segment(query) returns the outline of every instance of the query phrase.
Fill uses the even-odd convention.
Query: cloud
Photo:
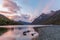
[[[37,6],[33,12],[33,15],[31,15],[30,20],[33,21],[36,17],[37,19],[37,16],[41,14],[39,14],[40,12],[40,0],[39,0],[39,4],[38,2]]]
[[[6,11],[7,13],[8,9],[7,8],[3,8],[1,3],[0,7],[0,11]]]
[[[35,8],[34,13],[33,11],[34,16],[31,16],[30,20],[34,20],[36,18],[42,13],[46,13],[48,10],[53,4],[55,0],[50,0],[47,4],[42,11],[41,13],[40,10],[40,5],[41,7],[40,3],[41,2],[39,2],[37,7]]]
[[[3,7],[5,7],[10,8],[8,9],[12,12],[16,12],[21,9],[20,8],[15,2],[14,2],[10,0],[4,0],[3,3]]]
[[[35,15],[41,11],[39,11],[40,9],[40,0],[39,3],[38,2],[36,9],[35,7],[34,13]]]
[[[20,14],[20,12],[18,13],[15,12],[15,8],[17,12],[19,10],[20,10],[17,4],[14,2],[10,0],[4,0],[3,3],[3,8],[2,6],[3,10],[5,8],[9,8],[9,10],[7,11],[2,11],[1,9],[0,14],[2,14],[9,18],[10,19],[17,20],[15,21],[21,20],[31,22],[32,18],[31,20],[32,16],[32,14]],[[30,13],[32,10],[29,10]],[[28,8],[33,9],[31,7]],[[18,15],[19,14],[21,15]]]
[[[22,14],[21,16],[15,15],[13,16],[9,16],[10,19],[17,21],[21,20],[22,21],[31,22],[30,18],[31,16],[31,15]]]
[[[44,8],[41,13],[46,13],[49,9],[49,7],[50,9],[53,4],[55,0],[50,0]]]

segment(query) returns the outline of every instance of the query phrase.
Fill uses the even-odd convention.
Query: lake
[[[60,40],[60,26],[56,25],[10,25],[6,26],[0,26],[3,27],[10,28],[8,31],[1,36],[0,35],[0,39],[5,40],[5,39],[8,40],[32,40],[33,38],[37,38],[37,40]],[[23,32],[25,32],[27,33],[23,35]],[[14,28],[14,30],[11,30],[11,28]],[[33,36],[31,35],[34,34]],[[29,31],[28,32],[28,30],[29,30]],[[3,38],[4,37],[6,38]]]

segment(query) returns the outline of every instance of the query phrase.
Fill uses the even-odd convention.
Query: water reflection
[[[37,38],[37,40],[59,40],[60,39],[60,26],[59,25],[35,25],[35,26],[34,25],[24,25],[23,27],[22,25],[19,26],[19,25],[13,25],[13,26],[3,26],[3,28],[7,28],[9,30],[6,32],[3,35],[0,36],[0,40],[36,40],[36,38]],[[2,27],[2,26],[0,28]],[[38,36],[39,36],[39,37]],[[4,37],[4,38],[3,37]],[[38,37],[38,38],[37,37]]]
[[[3,27],[3,28],[7,28],[9,30],[4,33],[2,33],[4,34],[0,36],[0,40],[32,40],[32,39],[37,37],[38,35],[38,34],[34,29],[32,26],[26,26],[28,27],[24,26],[25,27],[21,26],[18,25],[18,26],[13,25],[15,26],[11,25],[13,26],[1,26],[0,28]]]

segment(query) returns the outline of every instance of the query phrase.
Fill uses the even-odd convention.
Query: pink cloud
[[[17,12],[15,11],[20,10],[19,6],[14,2],[10,0],[4,0],[3,3],[3,7],[5,7],[10,8],[8,9],[12,12]]]
[[[51,1],[47,3],[47,4],[42,11],[42,13],[46,13],[51,7],[53,4],[55,0],[49,0]]]

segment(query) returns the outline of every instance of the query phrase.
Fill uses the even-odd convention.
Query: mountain
[[[31,23],[34,25],[60,25],[60,10],[58,10],[54,12],[52,11],[51,13],[47,14],[42,13],[42,14]]]
[[[0,14],[0,25],[22,25],[22,23],[14,21],[9,19],[3,15]]]
[[[17,21],[23,24],[24,25],[30,25],[32,23],[21,21]]]

